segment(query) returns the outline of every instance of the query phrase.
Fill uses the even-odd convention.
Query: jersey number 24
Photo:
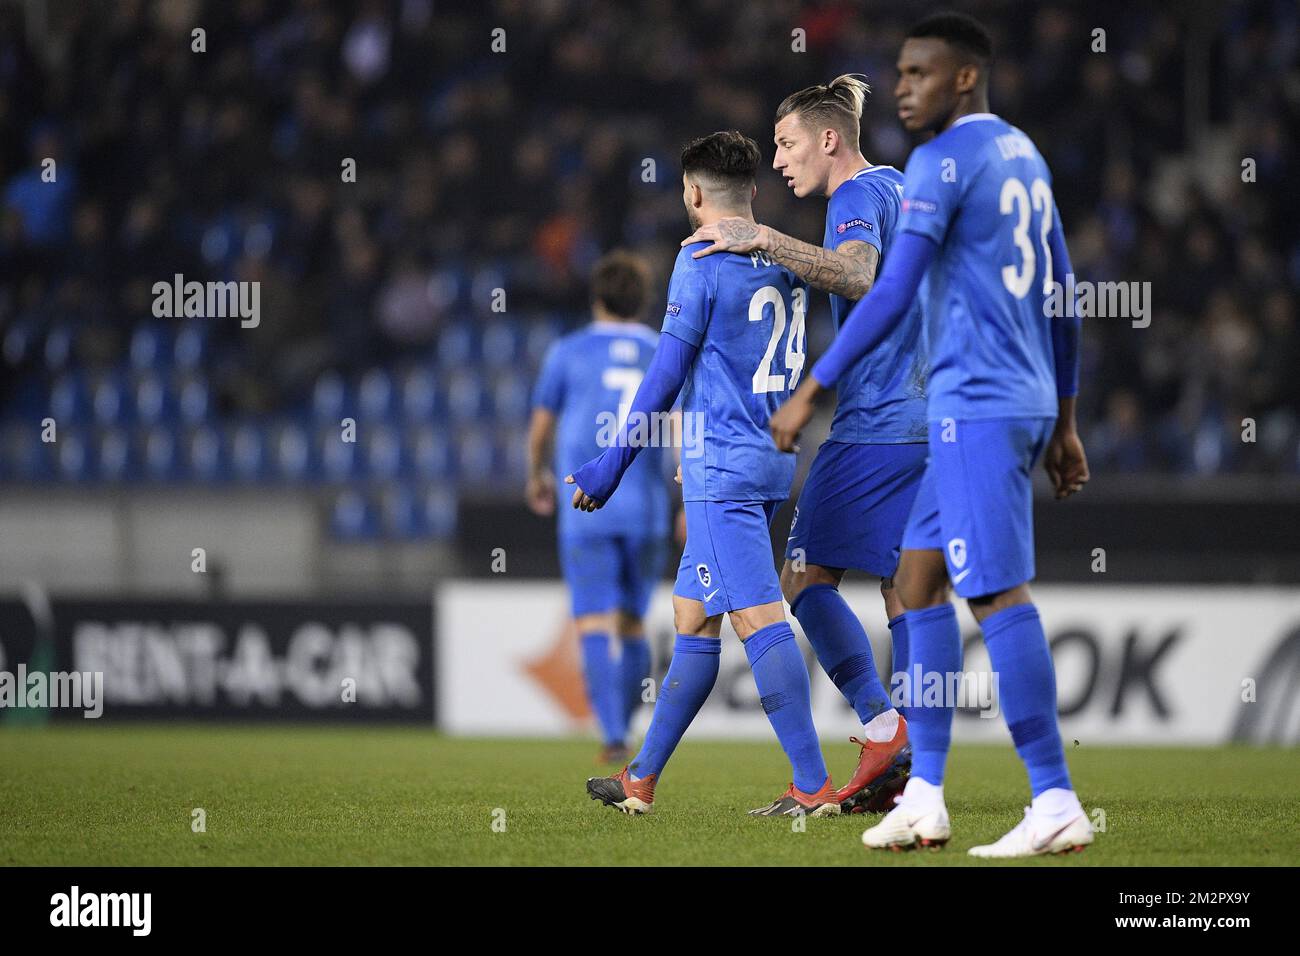
[[[774,322],[770,338],[762,359],[752,378],[752,390],[754,394],[794,390],[806,361],[806,289],[798,286],[792,290],[792,319],[785,345],[785,366],[789,376],[788,386],[785,374],[771,374],[771,367],[777,351],[779,342],[787,324],[785,300],[775,286],[764,286],[755,293],[749,305],[748,318],[750,322],[763,322],[768,304],[772,306]]]

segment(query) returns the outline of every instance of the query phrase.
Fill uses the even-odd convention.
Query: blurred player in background
[[[901,231],[876,287],[856,308],[804,386],[771,421],[777,447],[788,448],[811,415],[817,394],[841,380],[853,363],[886,340],[926,281],[925,317],[930,360],[929,394],[930,458],[905,531],[897,583],[909,623],[911,667],[925,674],[960,674],[963,645],[948,586],[965,598],[982,629],[1003,712],[1034,796],[1022,822],[995,843],[970,850],[977,857],[1021,857],[1081,848],[1093,840],[1092,828],[1071,785],[1059,731],[1054,671],[1047,640],[1027,584],[1034,574],[1031,468],[1043,455],[1058,498],[1077,492],[1089,478],[1086,458],[1075,428],[1079,323],[1073,311],[1050,307],[1071,269],[1045,161],[1025,134],[988,111],[987,82],[993,47],[986,29],[967,16],[944,13],[916,25],[899,54],[897,95],[900,120],[911,133],[934,135],[913,151],[906,167]],[[922,703],[915,692],[909,710],[914,770],[894,810],[862,836],[868,848],[944,844],[951,833],[942,789],[955,700]]]
[[[564,508],[559,517],[559,552],[579,637],[587,693],[603,737],[602,763],[623,763],[627,760],[626,734],[652,666],[643,617],[667,555],[669,503],[660,448],[630,467],[618,502],[587,518]],[[611,433],[622,424],[660,336],[639,321],[648,293],[648,271],[642,259],[617,250],[596,263],[591,276],[592,323],[558,340],[546,355],[535,390],[528,446],[527,502],[537,515],[554,514],[557,480],[599,453],[601,428]],[[611,653],[614,642],[622,647],[618,658]]]
[[[879,576],[892,640],[892,671],[907,672],[907,626],[893,582],[905,524],[925,466],[927,435],[924,356],[920,307],[917,303],[880,346],[858,360],[838,383],[836,411],[828,439],[819,449],[801,493],[791,526],[781,577],[782,589],[825,671],[864,724],[858,763],[851,780],[838,792],[845,809],[882,807],[902,786],[910,767],[907,726],[880,680],[866,631],[837,589],[848,567]],[[845,75],[787,96],[776,112],[774,165],[797,197],[820,196],[829,199],[822,247],[803,242],[765,226],[730,217],[700,230],[687,241],[712,241],[713,245],[698,253],[763,251],[813,286],[830,294],[832,317],[838,330],[854,303],[868,292],[892,240],[901,208],[902,173],[892,167],[869,164],[859,148],[859,128],[867,85],[855,76]]]
[[[670,283],[663,333],[656,354],[632,405],[631,416],[662,415],[682,389],[682,473],[688,535],[674,590],[676,645],[641,751],[619,775],[588,780],[590,796],[632,814],[651,810],[657,778],[713,686],[719,667],[722,615],[726,613],[744,645],[764,709],[792,765],[792,782],[783,795],[755,814],[836,815],[841,808],[824,763],[811,712],[808,672],[787,620],[771,548],[770,523],[779,504],[788,496],[795,469],[795,455],[778,452],[767,435],[768,418],[796,383],[803,368],[807,290],[801,280],[761,252],[694,259],[691,254],[702,243],[679,252]],[[753,222],[751,207],[760,155],[756,142],[736,132],[719,132],[687,144],[682,154],[684,201],[692,230],[732,215]],[[593,511],[608,502],[640,448],[624,431],[618,441],[567,479],[576,485],[573,507]]]

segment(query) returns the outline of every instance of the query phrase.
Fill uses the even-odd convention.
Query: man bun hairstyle
[[[929,16],[918,23],[908,32],[908,38],[935,38],[943,40],[951,46],[975,60],[980,67],[987,67],[993,60],[993,43],[990,33],[981,23],[969,15],[953,12],[942,12]]]
[[[827,128],[835,128],[851,147],[858,148],[860,132],[860,120],[870,87],[860,74],[844,74],[833,79],[830,83],[811,86],[790,95],[778,106],[775,119],[779,122],[788,115],[797,114],[806,125],[818,131]]]
[[[761,153],[756,141],[735,130],[716,132],[688,142],[681,152],[682,172],[692,177],[705,180],[707,186],[733,194],[733,198],[748,200],[761,159]]]
[[[648,269],[643,259],[626,250],[616,249],[601,257],[595,264],[591,272],[590,293],[592,305],[599,304],[610,313],[624,319],[633,319],[640,315],[647,299],[649,283]]]

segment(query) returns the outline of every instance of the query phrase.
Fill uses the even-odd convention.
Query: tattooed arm
[[[682,246],[699,241],[710,241],[714,245],[693,253],[696,259],[717,252],[749,253],[760,250],[819,290],[843,296],[852,301],[860,300],[873,285],[879,263],[879,251],[869,243],[858,240],[843,242],[835,251],[804,242],[762,225],[737,217],[730,217],[701,228],[683,242]]]

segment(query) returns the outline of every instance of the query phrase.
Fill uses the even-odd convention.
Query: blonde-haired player
[[[911,764],[906,722],[879,678],[866,632],[837,589],[848,567],[879,576],[893,643],[893,670],[906,671],[907,639],[903,608],[892,585],[904,528],[925,465],[927,433],[924,362],[919,309],[915,307],[887,340],[856,364],[840,382],[837,409],[828,440],[819,449],[795,511],[781,577],[782,589],[825,670],[864,724],[858,763],[851,781],[838,792],[844,809],[883,809],[904,783]],[[887,252],[900,214],[902,174],[892,167],[873,165],[864,158],[859,145],[860,118],[869,86],[856,75],[845,75],[789,95],[776,110],[773,166],[798,198],[817,196],[828,199],[823,245],[815,246],[753,222],[729,217],[697,231],[685,242],[710,241],[714,244],[694,255],[760,250],[829,296],[837,329],[855,303],[867,293]]]

